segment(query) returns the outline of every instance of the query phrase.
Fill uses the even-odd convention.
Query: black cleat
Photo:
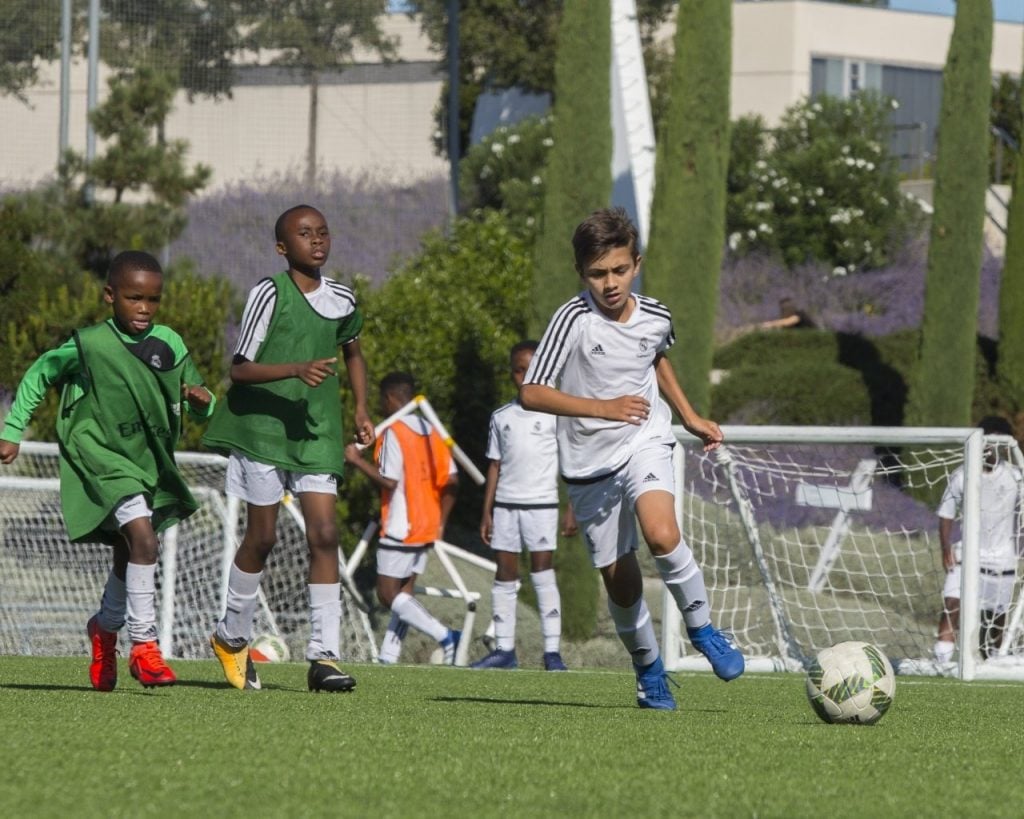
[[[307,677],[308,689],[314,692],[324,691],[333,692],[349,692],[355,688],[357,680],[339,668],[335,661],[327,659],[311,661]]]

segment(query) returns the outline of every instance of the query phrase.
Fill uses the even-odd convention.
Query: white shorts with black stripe
[[[558,506],[533,507],[505,506],[496,503],[493,512],[493,527],[490,547],[494,550],[521,553],[524,545],[529,552],[553,551],[557,548]]]

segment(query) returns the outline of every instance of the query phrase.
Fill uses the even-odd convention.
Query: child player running
[[[492,608],[495,633],[495,649],[470,667],[477,669],[513,669],[518,667],[515,642],[520,553],[525,545],[530,554],[531,580],[536,594],[544,645],[542,661],[546,671],[567,671],[560,653],[561,623],[561,602],[553,565],[553,555],[557,545],[558,517],[558,457],[555,416],[526,410],[516,399],[495,410],[490,419],[486,454],[489,460],[480,530],[481,539],[492,548],[497,566],[492,588]],[[511,378],[519,390],[538,345],[536,341],[520,341],[510,351]],[[575,522],[569,505],[562,526],[564,534],[575,533]]]
[[[622,208],[597,210],[578,226],[572,238],[576,266],[584,291],[555,311],[525,378],[519,398],[526,409],[557,414],[560,466],[580,528],[608,594],[608,606],[619,637],[632,657],[637,681],[637,702],[641,708],[675,709],[649,611],[642,595],[642,578],[635,552],[638,547],[634,512],[659,572],[680,610],[693,646],[707,658],[717,676],[728,682],[744,672],[744,657],[711,622],[708,598],[702,572],[681,536],[674,513],[671,410],[675,411],[686,429],[704,442],[706,451],[717,447],[724,438],[718,425],[693,411],[664,352],[675,342],[669,309],[650,297],[631,293],[631,286],[639,274],[641,258],[637,250],[637,231]]]
[[[385,430],[376,442],[375,463],[364,460],[357,445],[350,443],[345,450],[345,459],[375,484],[381,491],[381,531],[377,553],[377,595],[381,603],[392,612],[379,655],[380,663],[393,664],[398,661],[404,637],[410,625],[437,641],[442,651],[444,664],[453,665],[461,633],[441,624],[415,597],[415,581],[424,571],[429,551],[443,532],[456,499],[458,480],[456,467],[448,448],[436,430],[420,415],[413,413],[398,420]],[[391,372],[380,381],[381,412],[389,417],[410,402],[415,394],[415,381],[409,373]]]
[[[86,624],[91,644],[90,682],[97,691],[112,691],[116,685],[118,632],[125,624],[130,642],[129,671],[144,687],[173,685],[177,679],[158,649],[155,604],[158,533],[189,516],[198,507],[175,465],[174,450],[181,428],[181,405],[195,418],[206,419],[215,404],[179,335],[167,326],[153,324],[162,302],[163,274],[159,262],[147,252],[126,251],[113,258],[102,295],[114,314],[108,321],[75,331],[66,343],[41,355],[24,375],[0,437],[0,462],[8,465],[16,459],[24,430],[50,385],[61,385],[61,406],[56,429],[61,443],[60,474],[61,509],[71,542],[102,542],[113,546],[113,559],[98,611]]]
[[[357,339],[364,320],[351,289],[320,274],[330,252],[331,240],[324,216],[312,206],[300,205],[282,212],[275,225],[276,250],[287,260],[288,270],[258,282],[248,296],[230,374],[232,385],[211,422],[204,443],[229,455],[225,490],[247,503],[247,527],[230,569],[226,610],[210,640],[228,682],[237,689],[261,688],[249,651],[263,570],[275,544],[278,509],[286,491],[296,494],[306,524],[309,564],[310,637],[306,649],[308,689],[312,691],[351,691],[357,682],[339,667],[341,609],[336,506],[337,484],[343,472],[341,411],[336,349],[341,348],[355,404],[356,439],[367,445],[375,438],[366,403],[366,366]]]

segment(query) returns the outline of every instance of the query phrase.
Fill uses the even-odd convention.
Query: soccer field
[[[633,675],[627,672],[481,672],[439,667],[351,667],[360,684],[352,695],[309,694],[303,664],[260,666],[265,690],[245,693],[226,688],[213,661],[176,662],[180,683],[172,689],[144,690],[125,673],[111,695],[89,689],[85,658],[4,657],[0,659],[0,718],[4,727],[0,817],[218,816],[818,816],[1020,816],[1024,799],[1020,718],[1023,685],[898,678],[895,705],[877,726],[830,726],[817,721],[806,701],[802,675],[747,675],[727,685],[708,674],[678,674],[679,712],[642,712],[633,701]]]

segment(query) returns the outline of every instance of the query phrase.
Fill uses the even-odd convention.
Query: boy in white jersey
[[[1018,524],[1022,500],[1022,475],[1019,469],[999,459],[996,445],[986,448],[980,487],[979,576],[979,604],[981,611],[980,647],[983,658],[991,656],[1001,645],[1008,610],[1015,586],[1018,560]],[[960,543],[952,543],[954,520],[962,511],[965,477],[962,465],[951,474],[937,512],[939,519],[939,537],[944,567],[947,573],[943,589],[944,609],[940,615],[937,640],[934,650],[936,660],[943,663],[952,661],[959,622],[961,578]],[[978,424],[986,435],[1012,435],[1012,428],[1006,419],[996,416],[987,416]]]
[[[229,454],[225,492],[247,501],[247,527],[230,569],[226,609],[209,641],[229,684],[239,689],[258,689],[261,685],[248,652],[265,564],[275,544],[279,506],[287,490],[297,496],[305,521],[309,556],[308,587],[310,611],[310,635],[305,654],[308,661],[307,684],[310,691],[351,691],[357,682],[339,667],[341,606],[336,513],[337,486],[343,472],[340,388],[337,367],[340,347],[355,405],[355,434],[364,445],[374,441],[374,428],[367,409],[366,368],[358,339],[363,319],[351,289],[320,274],[331,249],[330,233],[324,216],[312,206],[299,205],[282,212],[275,225],[276,250],[287,260],[288,270],[260,281],[249,293],[230,372],[232,383],[203,440],[208,447]]]
[[[670,313],[662,303],[630,291],[640,268],[636,229],[622,208],[598,210],[578,226],[572,238],[576,268],[585,290],[557,310],[549,323],[521,388],[520,399],[525,408],[559,415],[557,429],[561,472],[595,567],[600,570],[608,596],[608,606],[619,637],[631,655],[637,679],[638,706],[672,711],[676,705],[668,686],[649,610],[644,600],[642,578],[637,558],[636,516],[660,574],[680,610],[693,646],[707,657],[716,675],[728,682],[744,672],[743,656],[711,623],[707,594],[701,570],[677,527],[674,505],[671,416],[673,408],[686,429],[703,441],[706,451],[717,447],[723,439],[719,426],[693,411],[664,352],[675,342]]]
[[[536,593],[544,645],[542,661],[546,671],[567,671],[560,654],[561,603],[553,565],[553,554],[557,544],[558,510],[558,459],[555,416],[531,412],[515,400],[494,411],[490,420],[486,455],[489,459],[480,529],[481,539],[493,549],[497,567],[492,589],[492,605],[496,647],[488,655],[470,666],[475,669],[515,669],[518,665],[515,644],[517,594],[519,589],[519,556],[524,544],[530,553],[531,579]],[[512,347],[510,354],[511,377],[516,388],[520,388],[538,345],[537,341],[522,341]],[[567,535],[576,529],[569,506],[562,529]]]

